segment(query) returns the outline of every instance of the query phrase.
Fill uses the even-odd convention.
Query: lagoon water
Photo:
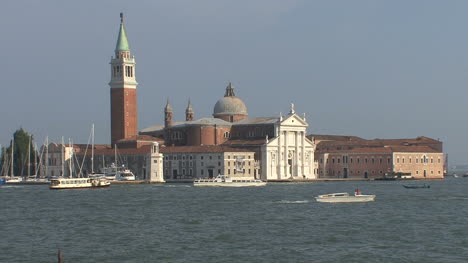
[[[441,181],[406,181],[286,183],[271,184],[265,187],[225,188],[199,188],[186,184],[144,185],[112,185],[109,189],[49,190],[47,185],[25,186],[0,186],[1,211],[0,216],[0,262],[57,262],[57,250],[61,247],[64,262],[421,262],[468,262],[468,178],[449,178]],[[348,204],[326,204],[314,202],[313,196],[334,192],[352,192],[358,187],[366,194],[377,194],[376,202]],[[430,184],[430,189],[404,189],[401,184],[424,184]]]

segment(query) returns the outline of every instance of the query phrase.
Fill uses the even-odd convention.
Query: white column
[[[277,132],[278,138],[277,136],[278,140],[278,159],[276,163],[276,173],[277,179],[281,179],[280,177],[281,173],[282,153],[282,142],[281,142],[283,135],[282,137],[282,132],[279,131],[279,126],[278,129],[278,134]]]
[[[293,165],[294,163],[294,168],[295,176],[300,176],[300,171],[299,167],[300,163],[299,158],[299,132],[297,131],[294,132],[295,140],[295,151]]]
[[[284,162],[283,160],[284,166],[284,175],[287,179],[288,171],[288,131],[284,131],[285,146],[284,147]]]
[[[309,160],[306,160],[305,157],[305,131],[303,131],[302,133],[301,131],[302,139],[301,137],[302,141],[302,167],[301,165],[302,169],[302,174],[305,175],[306,175],[306,171],[305,168],[306,164],[309,164]]]

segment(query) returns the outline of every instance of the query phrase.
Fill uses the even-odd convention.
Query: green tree
[[[21,128],[14,132],[13,163],[13,172],[14,176],[28,176],[28,170],[31,174],[34,173],[36,160],[34,160],[35,155],[33,147],[33,136],[28,133]],[[12,142],[10,142],[10,146],[3,153],[1,163],[5,166],[4,173],[11,175],[11,162]]]

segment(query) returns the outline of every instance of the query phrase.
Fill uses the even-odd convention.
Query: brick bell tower
[[[135,59],[131,55],[123,19],[123,13],[120,13],[121,22],[115,52],[115,57],[112,57],[110,62],[111,68],[110,94],[111,100],[111,139],[112,147],[119,139],[127,138],[138,134],[137,115],[137,103],[136,88],[138,84],[135,77]]]

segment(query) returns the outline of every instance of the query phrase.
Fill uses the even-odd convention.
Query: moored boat
[[[257,186],[265,186],[266,182],[256,179],[235,179],[231,177],[223,175],[219,175],[215,178],[203,179],[199,179],[194,181],[194,186],[210,186],[231,187],[236,187]]]
[[[23,182],[23,178],[21,177],[16,176],[12,177],[8,177],[6,178],[6,182],[7,184],[12,183],[19,183]]]
[[[104,179],[100,178],[58,178],[54,179],[51,179],[49,188],[52,189],[72,189],[93,188],[99,188],[108,187],[110,186],[110,182]]]
[[[425,185],[426,184],[422,185],[403,185],[404,188],[411,189],[426,188],[430,188],[430,185]]]
[[[315,198],[317,202],[336,203],[341,203],[362,202],[368,202],[375,201],[375,195],[363,195],[358,189],[353,196],[348,193],[335,193],[320,195],[316,197]]]
[[[121,181],[135,181],[136,177],[133,172],[126,168],[122,165],[121,167],[117,167],[113,162],[110,167],[103,168],[102,170],[103,176],[108,180],[114,181],[112,180]]]

